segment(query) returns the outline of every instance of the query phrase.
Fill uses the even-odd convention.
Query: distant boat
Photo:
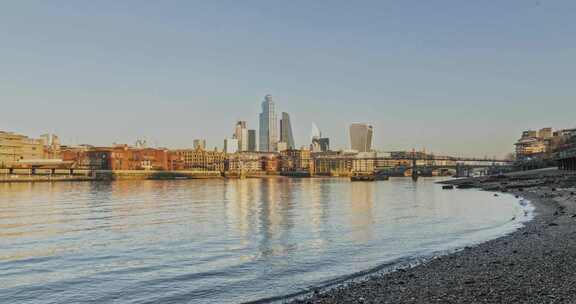
[[[350,176],[351,181],[378,181],[389,180],[389,175],[373,172],[354,172],[351,177]]]

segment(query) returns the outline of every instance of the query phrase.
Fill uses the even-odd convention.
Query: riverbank
[[[576,203],[576,175],[556,170],[539,170],[492,177],[463,179],[444,182],[456,186],[475,187],[493,191],[510,192],[531,201],[536,208],[536,217],[522,228],[507,236],[464,249],[455,253],[433,259],[425,263],[412,268],[405,268],[395,272],[374,275],[365,280],[355,281],[330,289],[319,291],[307,298],[293,300],[289,303],[430,303],[576,303],[576,297]]]

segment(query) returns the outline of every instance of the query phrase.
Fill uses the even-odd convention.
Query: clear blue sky
[[[221,145],[224,137],[231,136],[236,119],[247,120],[250,128],[256,128],[260,103],[265,94],[273,94],[280,110],[291,113],[297,145],[308,144],[311,123],[315,122],[337,147],[348,146],[347,125],[352,122],[370,122],[376,126],[375,144],[381,150],[425,148],[436,152],[464,155],[503,155],[513,150],[512,144],[524,128],[550,127],[576,127],[576,1],[529,0],[437,1],[123,1],[6,1],[0,3],[0,128],[35,136],[45,132],[57,132],[66,143],[133,143],[139,136],[166,147],[188,147],[194,138],[207,138],[210,146]]]

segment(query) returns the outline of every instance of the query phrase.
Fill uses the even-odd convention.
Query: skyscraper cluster
[[[281,112],[281,118],[278,117],[277,106],[271,95],[266,95],[261,104],[261,110],[259,117],[258,144],[256,138],[256,130],[248,128],[246,121],[238,121],[235,126],[233,134],[231,138],[226,138],[224,142],[224,151],[228,153],[242,152],[245,151],[276,152],[296,149],[291,120],[289,114],[285,112]],[[349,129],[351,148],[359,152],[372,152],[373,129],[372,125],[364,123],[352,123]],[[330,142],[329,138],[323,137],[319,128],[313,122],[312,127],[310,150],[312,152],[325,152],[330,151]]]
[[[248,129],[246,121],[239,121],[236,123],[232,137],[224,139],[224,152],[231,153],[247,151],[275,152],[288,149],[294,149],[295,145],[289,113],[283,112],[280,121],[278,119],[277,109],[271,95],[266,95],[261,105],[262,110],[259,116],[259,146],[256,139],[256,130],[252,129]]]
[[[264,100],[262,103],[262,111],[259,116],[260,125],[259,126],[259,151],[264,152],[273,152],[290,149],[295,149],[295,145],[290,118],[289,114],[285,112],[282,113],[280,122],[278,125],[278,118],[276,105],[273,100],[271,95],[266,95]]]

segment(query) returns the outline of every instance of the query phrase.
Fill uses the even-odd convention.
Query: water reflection
[[[354,240],[361,243],[373,238],[374,217],[372,211],[373,211],[374,195],[375,195],[374,190],[376,183],[350,183],[350,206],[351,226],[354,227],[352,231]],[[383,198],[382,202],[386,202],[386,198]]]
[[[20,303],[104,303],[114,301],[125,303],[159,302],[234,303],[297,291],[322,282],[404,256],[429,252],[493,237],[517,227],[508,219],[520,212],[515,198],[506,196],[494,197],[488,192],[464,191],[441,191],[429,180],[423,179],[415,183],[408,179],[393,179],[387,182],[353,183],[346,179],[291,179],[271,177],[260,179],[169,181],[127,181],[92,183],[76,183],[0,184],[0,281],[0,303],[11,303],[17,296]]]

